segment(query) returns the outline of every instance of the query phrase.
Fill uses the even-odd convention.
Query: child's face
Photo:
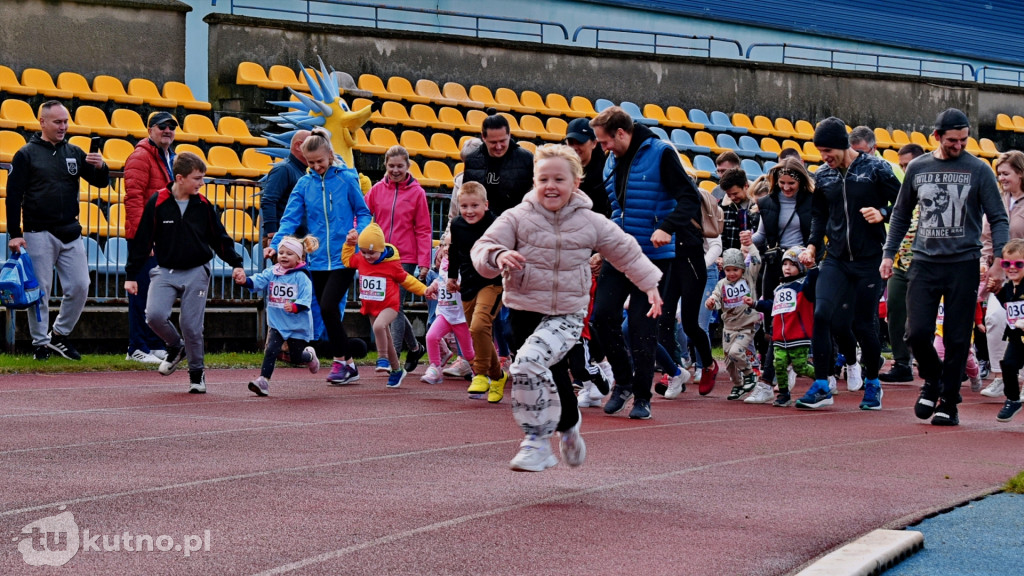
[[[800,270],[796,264],[790,260],[784,260],[782,264],[782,272],[785,277],[792,277],[800,275]]]
[[[470,224],[474,224],[480,221],[488,209],[488,202],[476,194],[460,194],[459,199],[459,205],[460,215]]]
[[[381,251],[371,250],[361,250],[364,257],[368,262],[372,263],[377,261],[380,257],[382,253]]]
[[[278,262],[283,268],[288,269],[296,268],[302,261],[302,257],[289,248],[281,246],[278,252]]]
[[[189,195],[193,195],[198,194],[204,183],[205,173],[198,170],[196,170],[187,176],[175,175],[175,190],[181,192],[187,193]]]
[[[724,270],[727,280],[731,283],[738,281],[743,276],[744,270],[743,268],[731,266],[726,266]]]
[[[331,166],[333,159],[330,149],[325,147],[305,154],[305,158],[307,162],[308,167],[318,174],[322,176],[326,173],[327,169]]]
[[[1003,257],[1003,270],[1007,278],[1015,284],[1019,284],[1024,278],[1024,269],[1018,267],[1015,265],[1007,266],[1005,265],[1013,263],[1015,264],[1024,261],[1024,253],[1004,252]]]
[[[579,184],[579,178],[574,175],[568,161],[562,158],[547,158],[536,163],[534,173],[534,186],[538,200],[543,207],[552,212],[556,212],[566,205]]]
[[[410,167],[408,162],[403,156],[394,156],[386,160],[386,170],[388,179],[393,183],[402,183],[407,179]]]

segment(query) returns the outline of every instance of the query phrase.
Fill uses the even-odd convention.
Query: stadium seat
[[[79,202],[79,220],[83,229],[83,235],[96,234],[101,237],[109,236],[110,228],[106,217],[98,205],[92,202]]]
[[[694,122],[703,124],[705,129],[718,132],[722,132],[727,130],[728,126],[714,123],[703,110],[694,108],[689,110],[688,115],[689,119]]]
[[[715,141],[720,148],[731,150],[733,151],[742,158],[754,159],[757,155],[752,151],[743,149],[736,141],[732,134],[726,133],[720,133],[716,136]]]
[[[227,176],[227,172],[224,168],[211,164],[211,163],[203,152],[201,148],[193,144],[185,143],[175,145],[175,153],[179,155],[184,152],[189,152],[195,154],[200,157],[207,166],[206,176],[213,177]]]
[[[559,136],[559,140],[564,140],[567,133],[568,123],[563,119],[556,117],[549,117],[546,123],[547,131],[551,133]]]
[[[748,132],[747,128],[735,126],[729,116],[723,112],[715,110],[711,112],[710,118],[713,124],[725,127],[725,131],[729,132],[736,135],[746,134]]]
[[[154,83],[148,79],[140,78],[131,78],[128,84],[128,94],[134,96],[142,98],[144,102],[152,106],[163,108],[175,108],[178,104],[176,100],[163,97]]]
[[[425,163],[423,170],[426,177],[436,180],[443,186],[450,188],[454,188],[454,176],[448,166],[443,162],[435,160],[430,160]]]
[[[106,236],[115,237],[119,237],[123,238],[125,235],[125,220],[126,216],[124,210],[124,204],[120,202],[111,204],[108,218],[109,232]],[[108,246],[111,244],[108,241]],[[108,252],[108,257],[111,255]]]
[[[108,263],[108,259],[97,241],[90,237],[84,237],[83,242],[87,256],[87,262],[89,272],[97,272],[101,269],[105,271]]]
[[[996,131],[1016,131],[1012,120],[1008,114],[1001,113],[997,115],[995,126]],[[2,86],[3,80],[1,75],[0,78],[0,86]]]
[[[594,109],[599,113],[603,112],[606,109],[615,106],[613,102],[607,99],[599,98],[594,101]]]
[[[883,158],[893,164],[899,165],[899,156],[896,150],[891,148],[881,151],[881,153]]]
[[[522,148],[528,151],[532,154],[536,153],[537,146],[533,142],[525,141],[517,141],[517,144]]]
[[[113,101],[119,104],[124,104],[137,106],[142,104],[143,100],[141,97],[129,95],[126,91],[123,84],[120,79],[107,75],[98,75],[93,78],[92,91],[106,95],[109,101]]]
[[[452,125],[454,130],[475,134],[479,134],[481,127],[470,125],[466,120],[462,113],[458,109],[448,106],[440,108],[438,115],[438,119],[443,123]]]
[[[111,126],[124,129],[134,138],[139,139],[148,137],[148,131],[140,115],[134,110],[123,108],[113,109],[111,116]]]
[[[4,65],[0,65],[0,93],[5,93],[20,96],[24,96],[29,97],[37,94],[37,90],[33,87],[25,86],[21,83],[12,69]]]
[[[123,199],[123,185],[114,186],[109,184],[102,187],[96,187],[91,185],[83,179],[79,179],[79,199],[82,201],[101,201],[110,204],[121,202]],[[79,143],[74,144],[79,146]]]
[[[448,153],[438,150],[433,150],[429,145],[422,133],[416,130],[406,130],[401,133],[400,140],[400,144],[408,150],[410,155],[421,156],[429,158],[444,158]]]
[[[535,108],[522,104],[517,93],[510,89],[502,87],[498,87],[494,93],[494,98],[498,103],[509,107],[510,110],[521,114],[536,114],[537,110]]]
[[[457,101],[453,99],[445,97],[442,93],[440,88],[434,81],[426,79],[419,79],[416,84],[414,90],[416,94],[427,99],[431,103],[441,106],[454,106],[459,105]]]
[[[598,113],[589,99],[582,96],[574,96],[571,100],[571,109],[586,116],[583,116],[592,118],[597,116]]]
[[[748,180],[752,181],[764,174],[761,165],[755,160],[748,158],[743,158],[741,161],[741,169],[743,169],[747,176]]]
[[[413,104],[410,111],[410,115],[413,120],[424,123],[424,125],[434,130],[438,130],[447,132],[456,130],[456,126],[450,123],[442,122],[431,107],[424,104]]]
[[[25,138],[18,132],[4,130],[0,132],[0,162],[7,163],[11,162],[15,153],[26,144]]]
[[[669,106],[665,111],[667,117],[671,120],[681,123],[683,128],[686,128],[692,130],[704,130],[704,125],[698,122],[691,121],[685,110],[677,106]]]
[[[694,141],[699,146],[710,148],[711,153],[717,155],[731,149],[719,145],[713,136],[709,132],[703,131],[697,131],[694,136]]]
[[[674,145],[671,140],[668,134],[664,129],[659,126],[651,126],[650,129],[658,138],[667,142]]]
[[[468,110],[466,113],[466,120],[467,124],[477,127],[477,135],[479,135],[482,128],[482,124],[488,115],[483,111],[479,110]]]
[[[398,140],[394,133],[390,129],[377,127],[371,130],[369,142],[375,146],[383,147],[383,149],[380,153],[382,154],[391,147],[399,144]],[[410,149],[410,155],[412,152]]]
[[[480,109],[484,108],[484,103],[477,100],[472,99],[463,85],[456,82],[445,82],[442,93],[446,98],[457,101],[460,106],[468,108],[475,108]]]
[[[69,90],[60,89],[55,85],[51,76],[48,72],[37,68],[27,68],[22,71],[21,82],[23,86],[30,87],[36,90],[38,94],[51,98],[64,99],[72,99],[73,93]]]
[[[713,159],[708,156],[699,154],[694,157],[693,161],[693,165],[700,177],[718,180],[717,168]],[[704,174],[708,174],[705,177]]]
[[[217,126],[218,133],[224,136],[232,138],[233,141],[244,146],[268,146],[268,139],[261,137],[252,135],[245,121],[240,118],[231,116],[222,116],[219,120]]]
[[[236,75],[236,85],[253,85],[262,88],[274,90],[280,90],[284,89],[284,83],[270,80],[266,71],[261,64],[249,61],[243,61],[238,64]]]
[[[9,122],[13,122],[16,126],[28,131],[35,132],[40,130],[40,125],[37,117],[28,103],[22,100],[11,98],[7,98],[0,105],[0,118]]]
[[[621,108],[631,116],[634,121],[647,126],[656,126],[660,122],[656,119],[647,118],[643,113],[638,105],[629,101],[623,101],[620,105]]]
[[[59,89],[71,91],[74,96],[80,100],[84,100],[98,102],[105,102],[109,99],[105,94],[95,92],[89,85],[88,81],[80,74],[73,72],[61,72],[57,78],[57,88]]]
[[[88,152],[92,142],[88,136],[80,135],[76,135],[74,136],[67,136],[66,138],[69,144],[77,147],[86,152]],[[84,180],[80,179],[82,187],[87,185]]]
[[[1024,132],[1024,116],[1017,115],[1012,115],[1012,121],[1016,132]]]
[[[731,120],[734,126],[745,128],[749,134],[760,136],[767,136],[771,135],[771,131],[764,128],[755,127],[748,115],[741,113],[733,113]]]
[[[767,160],[777,159],[777,153],[763,150],[760,144],[752,137],[748,135],[741,135],[738,142],[741,149],[753,153],[756,158]]]
[[[799,143],[792,139],[787,139],[782,142],[781,147],[782,149],[791,148],[797,150],[800,154],[806,163],[808,160],[804,157],[804,153],[803,149]]]
[[[891,132],[893,148],[897,150],[903,146],[910,143],[909,135],[903,130],[895,129]]]
[[[997,148],[992,140],[988,138],[980,138],[979,142],[983,157],[990,158],[997,158],[1001,153]]]
[[[532,131],[522,128],[515,117],[511,114],[506,112],[499,112],[499,114],[505,117],[509,124],[511,133],[512,136],[518,138],[535,139],[540,137]]]
[[[374,97],[390,100],[399,100],[401,97],[390,93],[385,86],[383,80],[378,76],[371,74],[361,74],[357,83],[358,88],[362,90],[366,90],[372,93]]]
[[[219,133],[209,117],[199,114],[187,114],[181,127],[186,132],[197,137],[201,140],[209,144],[230,144],[234,142],[234,138],[230,136],[225,136]]]
[[[910,134],[911,142],[919,145],[927,151],[934,150],[934,146],[930,143],[928,137],[922,133],[918,131],[912,131]],[[1024,118],[1021,119],[1024,121]]]
[[[768,153],[774,153],[776,158],[781,151],[781,147],[779,143],[775,138],[769,137],[765,137],[761,139],[760,145],[763,150]]]
[[[507,112],[512,109],[510,105],[497,102],[490,89],[485,86],[479,85],[471,85],[469,92],[469,96],[472,100],[481,102],[486,107],[493,108],[497,111],[502,112]]]
[[[787,134],[779,136],[775,127],[771,119],[762,115],[756,115],[753,119],[753,129],[749,132],[764,136],[775,136],[783,138],[791,137],[791,134]]]
[[[365,132],[362,128],[356,129],[356,142],[355,149],[365,154],[378,155],[383,155],[388,149],[382,145],[372,144],[367,137]]]
[[[8,243],[7,234],[8,230],[6,208],[6,201],[0,203],[0,233],[3,233],[3,241],[2,248],[4,251],[5,261],[8,255]]]
[[[453,138],[448,134],[441,132],[436,132],[430,137],[429,146],[432,150],[444,153],[448,158],[455,160],[461,159],[460,149]]]
[[[209,201],[222,210],[233,209],[241,209],[241,203],[235,201],[234,197],[232,196],[228,187],[223,184],[205,183],[200,190],[201,194],[206,197]]]
[[[643,109],[643,114],[646,118],[657,121],[659,125],[668,128],[680,128],[684,126],[684,124],[677,120],[672,120],[667,117],[662,107],[656,104],[646,104]]]
[[[259,239],[259,233],[249,213],[243,210],[233,209],[226,209],[221,215],[221,222],[224,226],[229,236],[236,242],[240,242],[245,241],[254,242]]]
[[[116,138],[110,138],[104,143],[103,150],[103,157],[108,166],[112,170],[119,171],[123,169],[126,159],[134,150],[134,146],[129,142],[125,140]]]
[[[123,231],[118,237],[108,239],[104,251],[107,257],[108,265],[108,274],[123,273],[128,260],[128,246],[127,241],[123,236]],[[111,207],[111,216],[110,220],[113,221],[114,217],[113,212],[116,207],[121,210],[123,220],[123,206],[120,205]]]
[[[255,169],[262,174],[268,173],[272,167],[273,159],[269,156],[260,152],[255,148],[248,148],[243,151],[241,159],[242,163],[245,167]]]
[[[523,130],[529,131],[535,133],[538,138],[549,141],[556,142],[560,141],[564,138],[557,134],[549,132],[543,122],[536,116],[528,114],[524,114],[520,119],[520,125]]]
[[[8,170],[4,169],[0,169],[0,198],[6,197],[6,189],[8,178]]]
[[[442,183],[438,180],[430,178],[424,175],[418,164],[415,160],[410,160],[409,165],[409,172],[423,188],[438,188]]]
[[[387,119],[389,124],[395,124],[412,128],[425,128],[427,124],[421,120],[415,120],[410,117],[405,107],[401,102],[395,101],[386,101],[381,104],[380,115],[382,118]]]
[[[549,93],[546,97],[545,103],[548,109],[551,110],[551,114],[556,114],[572,118],[578,118],[587,117],[586,113],[581,111],[575,110],[571,107],[567,99],[563,95],[556,93]]]
[[[547,106],[539,93],[529,90],[524,90],[520,95],[520,101],[523,105],[534,109],[536,114],[539,114],[547,116],[557,116],[561,113],[551,109]]]
[[[816,147],[812,141],[804,141],[801,156],[806,162],[819,163],[823,161]]]
[[[213,108],[209,102],[200,101],[195,98],[191,90],[186,84],[175,81],[169,81],[164,83],[163,90],[163,98],[172,99],[176,101],[178,105],[190,110],[209,111]]]
[[[711,194],[716,186],[717,186],[715,182],[711,180],[701,180],[698,186],[701,190],[709,194]]]
[[[687,152],[695,154],[711,154],[711,148],[707,146],[698,145],[687,130],[680,128],[673,130],[671,134],[671,141],[679,152]]]
[[[426,103],[430,102],[430,98],[416,94],[410,81],[404,77],[398,76],[391,76],[388,80],[386,90],[392,94],[407,102],[416,103]]]
[[[18,127],[17,123],[12,120],[8,120],[0,117],[0,130],[14,130]]]
[[[78,124],[73,118],[69,118],[66,134],[71,135],[88,135],[92,134],[90,127],[83,125]],[[88,147],[85,148],[87,151]]]
[[[281,83],[285,88],[289,87],[301,92],[308,93],[309,89],[304,80],[300,81],[296,73],[292,68],[282,65],[272,65],[268,71],[268,79],[272,82]]]
[[[128,136],[128,131],[123,128],[116,128],[110,125],[104,112],[99,108],[88,105],[82,105],[77,108],[75,112],[75,123],[88,129],[90,133],[109,137],[122,138]]]
[[[234,150],[226,146],[212,146],[209,150],[208,157],[212,165],[225,169],[229,175],[247,178],[257,178],[261,176],[260,170],[245,167],[241,162]]]
[[[880,149],[893,148],[893,143],[892,138],[887,129],[879,127],[874,129],[874,133],[876,142],[876,148]]]
[[[700,171],[695,168],[689,157],[679,152],[679,157],[685,171],[694,179],[706,178],[710,178],[710,175],[705,171]]]
[[[775,130],[774,137],[781,139],[790,139],[795,137],[796,130],[791,121],[785,118],[775,118]]]
[[[799,139],[812,140],[815,128],[811,123],[805,120],[796,120],[794,127],[795,131],[794,136]],[[847,127],[847,131],[849,132],[849,127]]]

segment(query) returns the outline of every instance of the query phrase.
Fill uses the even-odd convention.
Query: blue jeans
[[[128,294],[129,354],[137,349],[146,352],[164,349],[164,343],[149,327],[146,321],[145,313],[150,283],[149,273],[157,264],[155,256],[150,256],[135,279],[138,285],[138,291],[136,295]],[[127,243],[130,251],[134,242],[132,238]]]
[[[698,320],[699,325],[706,334],[709,334],[708,330],[713,311],[706,308],[703,304],[711,295],[719,279],[719,276],[717,264],[713,264],[707,267],[707,279],[702,298]],[[696,354],[694,359],[697,366],[703,368],[703,362],[699,354]]]

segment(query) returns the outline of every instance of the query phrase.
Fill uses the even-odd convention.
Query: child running
[[[473,265],[486,278],[502,276],[513,336],[518,352],[511,366],[513,414],[525,435],[517,455],[510,462],[511,469],[539,472],[558,464],[549,440],[556,430],[561,433],[560,450],[568,466],[582,465],[587,451],[580,431],[581,417],[568,373],[566,355],[580,338],[590,296],[591,278],[589,259],[595,250],[645,292],[651,305],[648,316],[656,318],[660,314],[662,302],[657,286],[662,272],[644,256],[638,242],[605,217],[590,210],[593,202],[578,188],[583,173],[580,159],[569,146],[550,144],[539,147],[534,157],[534,188],[520,204],[502,213],[472,248]]]
[[[442,367],[444,363],[442,349],[443,339],[449,334],[454,334],[465,359],[470,362],[475,358],[475,354],[469,328],[460,295],[447,289],[449,264],[446,254],[442,254],[438,278],[432,285],[437,291],[436,316],[427,333],[426,340],[430,365],[420,380],[430,384],[440,384],[444,378]],[[447,252],[443,245],[439,250]]]
[[[1012,239],[1004,246],[1000,264],[1008,280],[996,294],[997,299],[1006,308],[1007,322],[1003,337],[1007,344],[1001,363],[1006,401],[996,417],[999,422],[1009,422],[1022,408],[1018,375],[1024,363],[1024,239]]]
[[[311,276],[305,265],[305,254],[318,250],[319,244],[317,237],[308,236],[300,240],[289,235],[280,241],[277,252],[277,264],[239,283],[256,292],[266,292],[266,300],[268,331],[263,362],[259,376],[248,384],[248,388],[258,396],[267,396],[269,392],[269,381],[273,374],[277,358],[283,346],[287,341],[290,362],[297,364],[306,364],[313,375],[319,371],[320,364],[315,351],[308,343],[313,339],[313,322],[311,310],[313,289]]]
[[[705,305],[709,310],[720,309],[723,321],[723,346],[726,358],[726,368],[734,385],[727,400],[738,400],[755,389],[757,378],[748,360],[747,351],[760,321],[760,315],[754,308],[758,273],[761,263],[756,246],[752,244],[743,246],[743,250],[731,248],[725,251],[722,256],[725,278],[719,281]]]
[[[399,362],[390,329],[399,312],[399,285],[414,294],[434,299],[436,289],[427,287],[401,267],[399,252],[392,245],[385,243],[383,230],[375,223],[371,223],[360,234],[354,228],[348,233],[342,253],[343,265],[359,272],[359,292],[362,303],[361,313],[370,318],[378,352],[377,371],[389,371],[387,388],[399,388],[406,374]],[[355,252],[357,242],[360,253]]]

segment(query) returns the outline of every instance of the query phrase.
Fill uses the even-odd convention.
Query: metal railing
[[[983,64],[976,72],[974,77],[977,82],[985,83],[1011,85],[1019,87],[1024,86],[1024,70],[989,66]]]
[[[594,31],[594,48],[610,47],[628,49],[645,49],[656,54],[677,54],[681,51],[702,53],[707,57],[711,57],[712,43],[716,42],[735,46],[738,56],[743,57],[742,45],[737,41],[728,38],[647,31],[631,29],[589,26],[580,26],[573,32],[572,41],[576,44],[582,31]],[[668,43],[662,42],[667,39],[681,41],[693,41],[695,45],[686,46],[679,43]]]
[[[793,44],[758,43],[748,46],[745,56],[749,61],[753,52],[760,49],[771,49],[782,50],[780,63],[817,66],[826,66],[833,69],[839,69],[922,76],[936,76],[954,78],[962,80],[974,80],[974,67],[966,62],[876,53]]]

